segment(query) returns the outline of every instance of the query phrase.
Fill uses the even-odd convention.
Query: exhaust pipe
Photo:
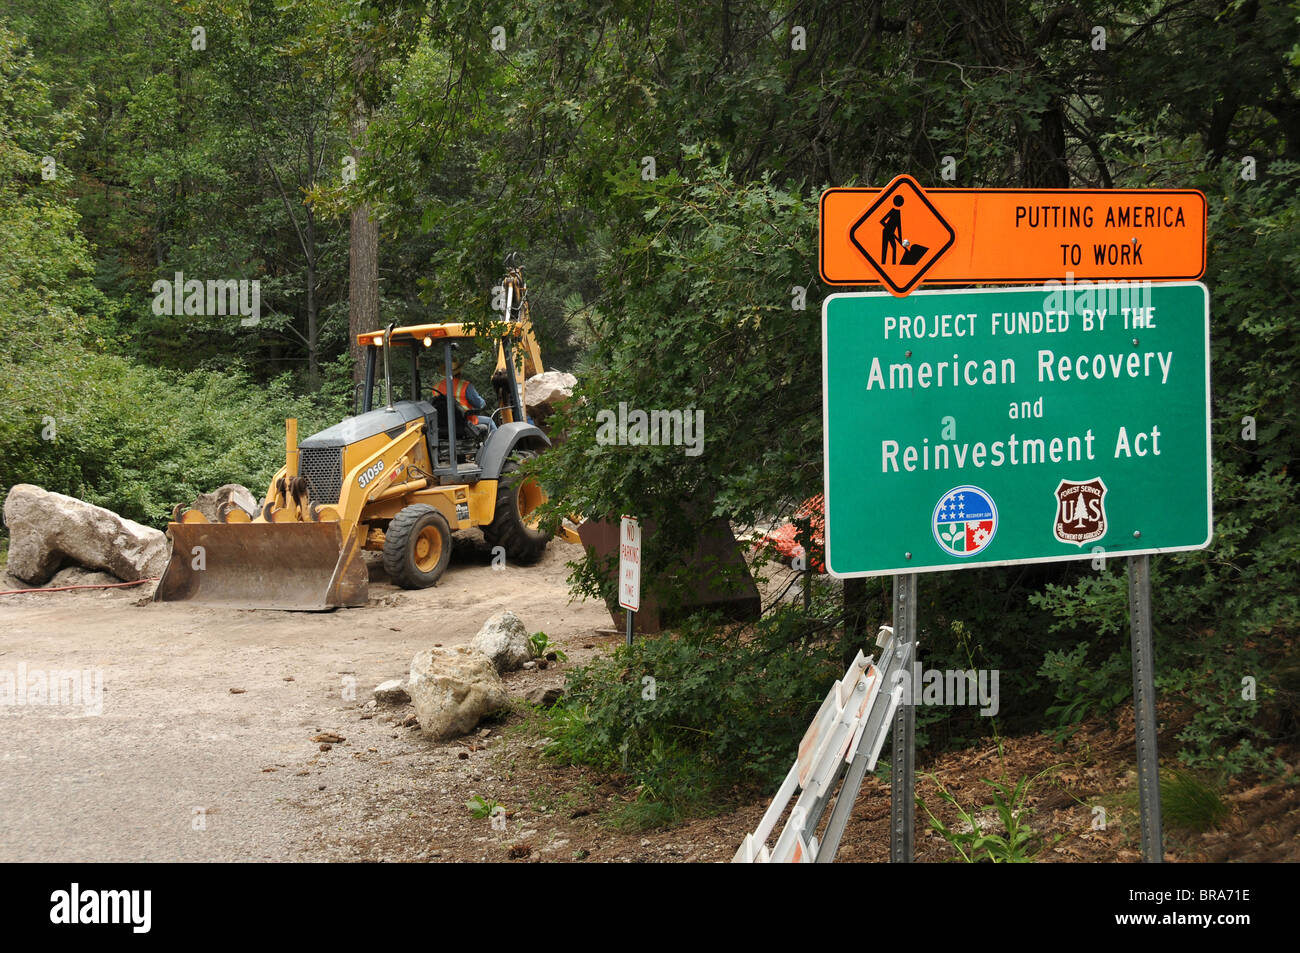
[[[385,331],[383,342],[383,361],[385,396],[385,405],[387,410],[393,410],[393,404],[391,398],[391,379],[389,355],[390,351],[390,336],[396,324],[395,320],[389,323]]]

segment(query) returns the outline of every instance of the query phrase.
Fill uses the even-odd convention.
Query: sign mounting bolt
[[[906,552],[905,555],[905,559],[910,560],[912,557],[912,553],[910,552]]]
[[[913,355],[911,350],[907,350],[905,353],[905,357],[909,358]]]
[[[1133,533],[1134,538],[1140,538],[1141,536],[1141,531],[1136,529]]]
[[[1133,339],[1132,340],[1132,345],[1136,348],[1139,344],[1139,339],[1135,338]]]

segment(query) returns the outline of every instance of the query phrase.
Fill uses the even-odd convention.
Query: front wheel
[[[535,455],[530,451],[515,451],[503,464],[498,483],[496,506],[492,523],[483,527],[484,538],[490,546],[502,546],[508,559],[523,564],[533,563],[540,558],[550,538],[550,534],[539,529],[534,513],[545,500],[545,494],[533,478],[521,479],[517,472],[525,462]]]
[[[426,504],[415,504],[403,508],[391,521],[385,537],[383,553],[383,564],[388,575],[399,586],[409,589],[427,588],[435,585],[449,563],[452,546],[452,537],[450,527],[445,517],[433,507]]]

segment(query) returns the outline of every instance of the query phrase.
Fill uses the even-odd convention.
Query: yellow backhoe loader
[[[366,356],[361,412],[299,442],[295,420],[286,421],[286,463],[272,479],[259,512],[253,517],[232,505],[212,524],[198,512],[177,507],[169,526],[173,552],[153,598],[157,601],[188,601],[203,605],[304,610],[366,605],[369,589],[362,549],[382,552],[385,571],[402,588],[434,586],[449,562],[453,530],[480,527],[489,545],[502,548],[508,561],[527,564],[539,558],[551,536],[538,526],[533,513],[546,497],[535,481],[518,476],[520,465],[551,443],[542,431],[528,422],[522,378],[544,368],[530,325],[522,273],[508,262],[504,319],[493,324],[489,334],[496,339],[498,395],[505,398],[492,417],[501,421],[495,430],[471,422],[453,396],[453,353],[462,344],[483,336],[470,324],[446,323],[394,327],[357,335]],[[438,395],[424,388],[419,361],[423,353],[435,357],[444,385]],[[403,360],[409,369],[406,398],[394,400],[393,367]],[[577,543],[577,534],[562,526],[563,538]]]

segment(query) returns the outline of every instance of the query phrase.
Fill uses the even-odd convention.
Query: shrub
[[[0,421],[0,495],[17,483],[31,483],[98,504],[144,524],[163,526],[173,506],[230,481],[247,485],[259,498],[284,458],[284,419],[298,416],[302,435],[332,423],[345,411],[336,398],[294,396],[285,377],[259,386],[242,369],[174,373],[137,364],[122,358],[67,346],[40,359],[0,365],[0,400],[7,409]]]
[[[720,626],[708,618],[696,617],[671,634],[637,640],[569,674],[567,696],[548,713],[549,756],[610,771],[625,770],[638,784],[639,801],[663,806],[641,813],[650,824],[717,806],[741,794],[768,790],[776,785],[792,765],[800,739],[841,668],[830,636],[810,637],[808,620],[801,611],[780,609],[750,629]]]

